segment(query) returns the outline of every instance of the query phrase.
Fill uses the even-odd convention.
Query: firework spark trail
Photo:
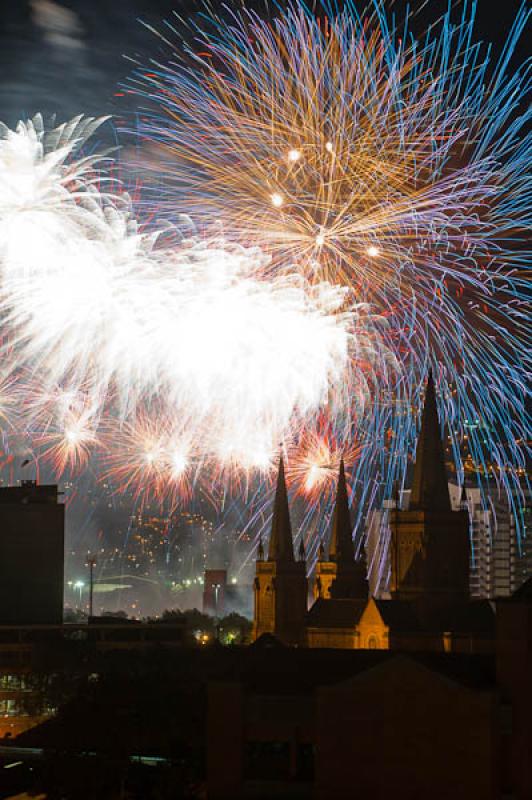
[[[527,316],[530,208],[530,113],[523,101],[531,87],[530,62],[512,70],[509,63],[530,15],[524,5],[517,15],[500,59],[473,39],[475,4],[466,4],[456,25],[449,11],[420,42],[410,35],[409,21],[394,29],[382,3],[376,0],[367,13],[360,13],[352,2],[341,12],[326,6],[322,18],[295,3],[268,20],[249,10],[202,15],[200,21],[171,20],[160,35],[170,50],[169,58],[138,69],[128,88],[145,99],[139,132],[161,164],[155,179],[158,207],[171,216],[186,209],[203,230],[218,229],[248,246],[260,245],[271,257],[268,275],[302,274],[309,283],[325,280],[351,288],[358,300],[386,319],[385,342],[402,367],[396,380],[385,361],[381,366],[381,383],[365,413],[344,422],[344,443],[349,432],[366,445],[352,477],[361,498],[357,510],[359,524],[374,497],[391,496],[395,480],[404,481],[413,448],[423,383],[430,361],[439,382],[442,415],[448,425],[458,481],[473,463],[483,491],[494,481],[515,506],[524,467],[529,417],[526,410],[530,341]],[[167,193],[158,193],[162,170]],[[466,441],[470,460],[461,462]],[[375,480],[384,481],[376,494]]]
[[[366,305],[355,301],[348,287],[309,281],[297,272],[266,276],[270,258],[256,247],[244,248],[217,237],[201,242],[183,235],[176,226],[143,233],[135,220],[128,195],[111,191],[97,156],[81,157],[77,151],[101,120],[76,120],[47,133],[40,117],[0,134],[0,187],[7,188],[0,210],[1,308],[13,375],[24,369],[36,377],[26,399],[26,425],[41,453],[61,472],[83,469],[92,448],[103,447],[108,471],[121,485],[161,499],[191,496],[189,471],[200,462],[217,471],[268,469],[281,440],[290,440],[301,425],[311,423],[325,405],[362,412],[375,379],[375,365],[385,358],[380,329],[386,324],[372,315]]]

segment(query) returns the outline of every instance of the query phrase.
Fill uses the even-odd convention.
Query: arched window
[[[374,635],[370,635],[368,638],[367,645],[368,649],[379,649],[379,641],[378,637]]]

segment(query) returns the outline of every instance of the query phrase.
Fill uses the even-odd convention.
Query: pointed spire
[[[337,563],[344,562],[354,563],[354,551],[352,537],[352,528],[349,509],[348,497],[343,458],[341,458],[336,499],[333,516],[331,537],[329,547],[329,559]]]
[[[283,457],[281,455],[280,459],[277,483],[272,520],[272,527],[269,545],[268,558],[269,561],[294,561],[294,553],[287,492],[285,478]]]
[[[410,509],[450,511],[451,510],[444,456],[443,445],[440,436],[440,430],[432,371],[430,369],[427,382],[421,428],[417,444],[414,472],[410,501]]]
[[[262,540],[262,536],[261,535],[259,539],[258,552],[258,560],[263,562],[264,558],[264,549]]]
[[[318,561],[322,562],[325,558],[325,550],[324,548],[323,541],[320,540],[319,549]]]

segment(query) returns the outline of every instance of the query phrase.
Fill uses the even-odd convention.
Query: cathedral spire
[[[337,488],[336,501],[333,515],[332,528],[329,550],[329,560],[338,563],[347,563],[352,564],[354,560],[354,550],[352,538],[352,530],[343,458],[341,458]]]
[[[294,555],[292,534],[289,511],[288,498],[285,479],[284,466],[282,455],[280,459],[273,513],[271,535],[269,544],[268,561],[285,562],[294,562]]]
[[[415,465],[409,508],[413,510],[430,510],[447,511],[451,510],[444,456],[443,445],[441,441],[434,383],[431,370],[429,372],[426,389],[421,428],[417,444]]]

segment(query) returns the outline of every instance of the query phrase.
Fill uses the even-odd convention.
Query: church
[[[267,558],[260,543],[254,585],[254,613],[253,636],[255,640],[267,633],[287,645],[314,648],[370,649],[413,651],[491,653],[494,647],[495,615],[490,601],[471,601],[469,595],[469,566],[470,562],[469,519],[466,507],[454,512],[451,508],[433,377],[429,374],[417,447],[409,507],[393,509],[390,519],[391,544],[390,600],[369,597],[365,555],[356,560],[344,467],[341,462],[327,556],[321,547],[312,582],[312,606],[308,607],[309,586],[303,545],[295,557],[283,460],[280,460]]]

